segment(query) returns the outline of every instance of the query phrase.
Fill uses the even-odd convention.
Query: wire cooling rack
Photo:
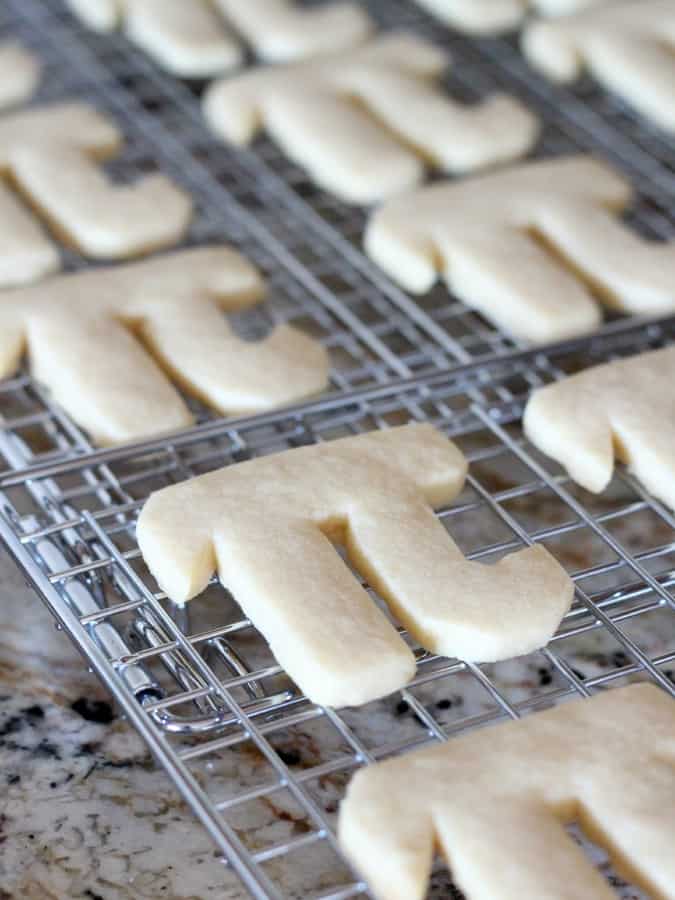
[[[195,87],[165,76],[120,36],[100,37],[78,27],[57,0],[7,0],[0,9],[0,37],[19,38],[46,64],[41,100],[80,96],[112,114],[127,136],[127,149],[109,168],[123,182],[160,168],[191,191],[199,211],[187,243],[227,240],[256,262],[271,281],[270,300],[262,312],[235,325],[257,335],[277,319],[290,320],[324,340],[331,353],[333,394],[294,409],[228,422],[197,409],[199,426],[173,438],[97,452],[25,372],[0,384],[0,534],[16,560],[145,740],[246,890],[255,898],[370,896],[366,887],[346,865],[334,841],[335,813],[347,782],[359,765],[629,680],[648,678],[675,695],[673,516],[621,470],[600,498],[580,490],[524,440],[519,422],[529,390],[583,366],[673,342],[675,318],[648,325],[617,319],[595,337],[533,352],[517,346],[439,287],[414,303],[372,266],[359,250],[364,214],[321,193],[265,139],[249,151],[230,151],[209,135],[201,121]],[[417,678],[401,693],[358,709],[331,710],[312,705],[297,691],[223,585],[214,583],[184,610],[171,606],[145,569],[135,543],[135,519],[150,491],[224,465],[306,444],[411,422],[432,421],[458,443],[472,463],[465,493],[438,515],[469,558],[488,563],[535,541],[546,545],[576,580],[576,602],[548,648],[517,661],[478,666],[418,653]],[[466,40],[436,25],[411,3],[393,0],[368,5],[385,26],[411,26],[450,48],[457,62],[448,84],[454,95],[472,100],[498,87],[519,95],[542,116],[545,126],[538,156],[590,149],[629,173],[639,192],[630,223],[650,237],[668,239],[675,233],[675,152],[662,136],[587,81],[570,91],[552,87],[530,73],[511,39]],[[454,896],[442,870],[435,872],[432,896]],[[261,807],[274,813],[275,827],[262,830],[254,826]],[[70,270],[87,265],[76,254],[64,252],[64,266]],[[638,896],[628,885],[622,896]]]
[[[343,296],[337,286],[339,299],[357,309],[371,302],[372,289],[414,318],[424,334],[431,333],[453,360],[465,361],[486,354],[500,354],[512,347],[514,343],[440,286],[413,304],[365,258],[360,249],[367,210],[343,203],[317,187],[265,137],[258,139],[251,152],[233,150],[205,136],[193,99],[201,85],[187,86],[165,76],[150,60],[138,52],[130,56],[128,43],[120,36],[102,38],[90,33],[84,35],[88,48],[172,130],[177,129],[195,154],[227,188],[257,215],[297,258],[311,258],[312,246],[321,245],[339,261],[337,277],[359,274],[359,288]],[[530,157],[540,158],[587,151],[606,160],[629,176],[636,189],[637,199],[627,221],[647,238],[672,239],[675,235],[675,146],[669,138],[616,97],[600,89],[592,79],[584,78],[571,88],[555,86],[529,67],[518,48],[518,36],[472,40],[439,24],[411,0],[363,0],[370,14],[384,28],[410,28],[448,50],[454,62],[444,84],[453,97],[471,104],[499,90],[519,97],[540,116],[543,127],[540,143]],[[49,9],[60,10],[60,4],[51,2]],[[288,221],[299,223],[298,231]]]
[[[5,431],[0,440],[16,469],[0,478],[0,530],[10,550],[145,740],[250,893],[258,898],[368,896],[367,887],[344,865],[334,839],[335,812],[347,781],[357,766],[474,728],[633,679],[650,679],[675,696],[675,641],[673,516],[621,470],[602,497],[586,494],[524,441],[519,422],[529,390],[582,366],[667,344],[675,338],[675,322],[594,340],[590,346],[575,341],[553,353],[526,352],[508,361],[466,365],[456,370],[326,399],[293,410],[211,425],[202,433],[184,433],[175,441],[98,451],[81,458],[34,464],[24,443]],[[133,535],[137,513],[150,491],[234,462],[303,445],[413,421],[431,421],[456,441],[472,463],[464,494],[438,515],[469,558],[487,564],[536,541],[547,547],[568,570],[576,584],[576,601],[548,648],[516,661],[478,666],[428,655],[415,646],[419,666],[415,680],[397,695],[357,709],[331,710],[308,702],[278,666],[265,643],[223,586],[215,582],[185,609],[173,608],[145,569]],[[279,827],[263,833],[251,826],[261,806],[274,811]],[[450,890],[437,873],[440,897]]]

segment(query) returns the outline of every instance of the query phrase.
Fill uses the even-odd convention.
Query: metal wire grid
[[[622,470],[602,497],[587,495],[525,441],[518,422],[529,390],[581,366],[663,345],[675,339],[675,319],[667,325],[596,340],[589,349],[577,341],[553,354],[525,353],[510,361],[468,365],[458,370],[318,401],[289,411],[210,425],[207,432],[182,434],[176,442],[99,451],[85,458],[42,463],[26,471],[31,453],[11,435],[1,436],[5,455],[15,460],[17,470],[0,478],[0,530],[8,547],[145,740],[252,896],[338,898],[369,895],[366,886],[343,864],[333,834],[337,803],[352,772],[360,765],[477,727],[637,678],[650,678],[675,697],[674,517]],[[456,441],[472,463],[464,494],[438,515],[470,559],[488,563],[535,541],[544,545],[568,568],[576,583],[576,603],[548,648],[517,662],[476,666],[425,654],[417,647],[418,675],[400,695],[357,709],[331,710],[308,703],[279,668],[263,639],[217,582],[184,611],[173,609],[144,568],[133,534],[137,512],[150,491],[233,462],[301,445],[397,425],[411,420],[432,421]],[[262,831],[254,825],[261,808],[274,813],[275,826]],[[448,884],[440,871],[434,878],[440,896],[448,896]]]
[[[53,408],[25,375],[2,387],[19,411],[0,435],[0,449],[10,470],[0,480],[3,492],[0,530],[12,552],[144,738],[253,897],[349,897],[368,893],[339,857],[332,830],[337,802],[356,765],[635,677],[651,678],[672,694],[673,516],[622,472],[602,499],[583,494],[524,442],[517,424],[528,388],[583,364],[673,340],[673,322],[647,328],[617,326],[612,337],[572,343],[549,354],[517,354],[503,362],[468,365],[472,353],[513,353],[507,341],[438,291],[417,308],[376,273],[351,243],[360,215],[322,197],[264,143],[253,153],[232,153],[216,146],[201,128],[194,100],[186,89],[164,77],[119,39],[110,42],[78,34],[56,4],[10,1],[4,13],[13,29],[48,62],[46,95],[79,94],[112,111],[132,140],[116,171],[123,179],[160,166],[189,187],[202,209],[191,240],[219,237],[238,244],[280,282],[293,307],[360,350],[359,363],[340,367],[334,384],[354,392],[293,410],[230,423],[208,422],[170,442],[147,442],[138,448],[92,453],[84,437]],[[536,540],[545,544],[574,574],[578,601],[548,649],[515,665],[471,666],[419,653],[418,676],[400,696],[357,710],[334,711],[309,705],[279,669],[264,642],[216,583],[185,612],[171,608],[143,567],[132,535],[136,513],[151,490],[231,462],[307,443],[410,421],[432,420],[458,441],[473,464],[466,493],[440,516],[470,558],[488,562]],[[544,153],[590,146],[629,167],[642,192],[634,222],[652,237],[672,235],[672,187],[666,183],[667,158],[646,128],[630,136],[631,117],[597,108],[597,98],[566,94],[558,112],[546,105],[562,95],[530,80],[509,42],[460,44],[466,54],[491,55],[487,78],[520,79],[549,118]],[[247,825],[247,814],[262,805],[275,811],[279,827],[268,834]],[[385,14],[426,28],[439,31],[411,8],[392,1]],[[462,362],[455,371],[395,384],[391,378]],[[392,334],[411,343],[382,352]],[[239,763],[247,770],[245,780],[227,774]],[[385,387],[358,388],[390,379]],[[69,253],[69,268],[83,264]]]

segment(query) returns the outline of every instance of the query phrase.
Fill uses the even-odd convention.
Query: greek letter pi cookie
[[[675,0],[632,0],[632,2],[614,3],[555,22],[537,22],[527,28],[523,37],[523,50],[532,63],[555,81],[573,82],[586,67],[597,79],[663,128],[675,132]]]
[[[344,544],[351,563],[383,598],[397,618],[423,646],[437,653],[473,660],[495,660],[528,652],[548,642],[572,602],[572,581],[542,546],[530,547],[488,566],[467,561],[432,511],[451,502],[465,483],[466,463],[458,449],[431,425],[411,425],[299,449],[235,465],[159,491],[149,498],[138,520],[137,537],[146,564],[170,599],[183,603],[203,590],[216,568],[242,609],[268,641],[278,661],[312,701],[328,705],[354,705],[370,701],[403,686],[416,671],[412,651],[341,560],[330,540]]]
[[[539,449],[562,464],[574,480],[590,491],[600,492],[606,488],[612,478],[615,456],[623,461],[652,494],[675,509],[675,347],[670,347],[595,367],[535,391],[526,407],[523,423],[527,436]]]
[[[617,216],[632,202],[632,187],[612,168],[584,155],[532,163],[457,182],[434,184],[389,200],[371,216],[364,243],[370,257],[407,289],[418,294],[429,290],[440,275],[459,298],[515,337],[538,342],[557,340],[594,330],[602,316],[589,287],[609,306],[627,313],[647,315],[665,314],[675,309],[675,243],[651,243],[631,231]]]
[[[222,311],[244,309],[261,299],[265,286],[258,272],[239,254],[222,246],[189,250],[136,263],[58,276],[37,284],[0,293],[0,378],[14,374],[26,349],[34,376],[50,389],[56,401],[101,444],[115,444],[191,426],[194,419],[167,374],[192,394],[222,413],[257,412],[300,399],[326,387],[328,359],[321,345],[290,326],[279,326],[261,342],[247,342],[235,336]]]
[[[215,83],[205,93],[204,112],[214,131],[230,142],[247,145],[263,127],[291,159],[306,168],[315,182],[348,202],[371,203],[415,185],[424,177],[425,159],[442,170],[460,173],[520,157],[530,149],[538,134],[538,121],[520,102],[506,95],[496,95],[470,108],[453,101],[439,90],[438,82],[450,59],[435,46],[407,33],[390,33],[352,51],[287,67],[261,67]]]
[[[435,841],[440,845],[451,867],[454,881],[468,900],[616,900],[617,895],[564,829],[564,823],[579,822],[591,839],[609,849],[618,871],[658,900],[675,899],[675,855],[672,851],[672,836],[675,829],[675,702],[653,685],[643,684],[604,692],[589,700],[578,700],[516,722],[490,728],[402,757],[361,769],[352,780],[340,810],[339,836],[343,849],[368,880],[376,900],[422,900],[426,895]]]

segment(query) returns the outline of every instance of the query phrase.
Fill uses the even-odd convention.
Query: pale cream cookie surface
[[[373,31],[374,26],[363,7],[356,2],[333,2],[306,8],[292,0],[215,0],[216,4],[223,12],[226,18],[246,40],[260,58],[268,62],[287,62],[346,50],[365,41]]]
[[[110,31],[119,26],[123,27],[130,39],[152,56],[161,66],[179,77],[203,78],[234,69],[243,63],[245,54],[241,39],[247,42],[258,57],[267,61],[285,61],[301,59],[349,48],[365,40],[373,29],[373,24],[364,10],[356,3],[342,0],[317,7],[306,7],[294,0],[67,0],[71,8],[87,26],[100,31]]]
[[[519,26],[529,10],[548,16],[563,16],[585,9],[610,3],[615,0],[415,0],[423,7],[442,21],[462,31],[477,34],[495,34],[515,28]]]
[[[542,451],[559,462],[576,482],[594,493],[602,492],[609,484],[613,474],[615,457],[622,461],[653,495],[675,510],[675,345],[591,368],[535,391],[527,404],[523,422],[527,437]]]
[[[56,276],[37,284],[0,293],[0,378],[14,374],[25,351],[35,378],[47,386],[58,404],[101,445],[118,444],[188,427],[194,419],[170,378],[214,409],[227,414],[258,412],[319,392],[326,386],[328,362],[323,346],[290,326],[279,325],[262,341],[249,342],[237,337],[222,312],[244,309],[260,301],[266,286],[256,269],[238,253],[226,247],[209,247],[182,251],[136,263]]]
[[[523,52],[537,69],[558,82],[573,82],[586,69],[602,84],[664,129],[675,133],[675,0],[624,0],[553,22],[535,22],[525,30],[522,41]]]
[[[12,182],[50,225],[58,237],[90,258],[114,259],[135,255],[175,243],[182,237],[192,217],[192,200],[162,174],[144,177],[132,185],[114,185],[100,167],[100,161],[117,154],[123,138],[114,123],[90,106],[75,102],[32,107],[0,116],[0,176],[10,177]],[[0,286],[9,286],[33,281],[60,267],[57,251],[32,214],[3,185],[0,194]]]
[[[39,60],[19,44],[7,42],[0,44],[0,110],[27,101],[34,94],[39,83],[41,72],[41,66]]]
[[[533,342],[554,341],[592,331],[602,321],[598,299],[617,311],[639,315],[659,315],[675,311],[675,243],[649,242],[620,221],[620,214],[632,203],[633,189],[623,176],[605,164],[585,155],[533,162],[466,180],[434,184],[389,200],[371,215],[364,242],[368,255],[406,289],[419,295],[429,290],[440,276],[460,299],[514,337]]]
[[[589,700],[575,700],[518,721],[492,727],[357,771],[340,808],[339,839],[346,854],[366,878],[376,900],[421,900],[426,897],[435,843],[439,844],[452,870],[453,880],[468,900],[616,900],[617,894],[563,827],[578,822],[591,839],[609,851],[620,874],[646,891],[655,900],[675,899],[675,855],[672,851],[672,836],[675,825],[675,701],[650,683],[603,691]]]
[[[59,255],[44,230],[9,187],[0,182],[0,288],[24,283],[54,271],[60,267]],[[13,43],[0,44],[0,109],[11,107],[28,100],[34,93],[39,83],[41,67],[37,59],[20,45]]]
[[[467,463],[458,448],[431,425],[410,425],[298,449],[234,465],[156,492],[146,503],[138,520],[137,537],[145,562],[161,587],[173,601],[183,603],[202,592],[216,569],[238,603],[269,643],[277,660],[313,702],[336,706],[363,704],[404,686],[416,671],[414,654],[341,559],[331,541],[344,545],[351,564],[385,601],[396,618],[422,646],[436,653],[471,660],[491,661],[526,653],[547,643],[570,606],[573,592],[572,580],[543,546],[526,547],[489,566],[467,561],[433,511],[452,502],[464,485]]]
[[[423,179],[427,164],[444,171],[463,173],[521,157],[532,147],[538,135],[538,121],[518,100],[500,93],[470,107],[453,101],[439,88],[439,80],[450,61],[446,52],[414,35],[392,32],[352,51],[292,66],[257,68],[213,84],[204,95],[204,112],[213,130],[230,143],[248,145],[260,131],[265,130],[291,159],[306,169],[317,184],[347,202],[372,203],[416,185]]]

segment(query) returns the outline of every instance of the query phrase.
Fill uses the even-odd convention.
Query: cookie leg
[[[675,81],[675,35],[664,34],[662,43],[655,34],[653,40],[611,33],[608,28],[609,34],[594,34],[592,40],[587,43],[584,54],[589,67],[601,82],[639,110],[652,118],[658,125],[669,131],[675,131],[675,99],[673,88]]]
[[[675,245],[649,242],[625,226],[614,212],[589,203],[582,206],[577,201],[567,208],[563,202],[540,212],[538,225],[556,248],[610,306],[632,314],[664,314],[675,310]]]
[[[49,388],[58,403],[101,444],[114,444],[181,429],[190,426],[193,420],[181,397],[133,335],[121,324],[110,318],[87,320],[75,315],[38,316],[28,324],[28,343],[30,362],[35,377]]]
[[[313,524],[303,521],[278,522],[275,527],[266,527],[259,510],[248,516],[243,509],[238,521],[227,523],[227,529],[215,535],[214,541],[221,579],[270,644],[275,657],[311,700],[328,706],[357,705],[385,695],[403,686],[415,672],[415,658],[395,629],[350,572],[327,537]]]
[[[382,501],[379,507],[360,509],[350,515],[347,544],[350,557],[359,570],[388,603],[398,618],[425,648],[443,655],[474,661],[492,661],[522,654],[542,646],[548,642],[571,603],[573,590],[572,582],[555,560],[541,547],[529,548],[513,554],[491,566],[467,561],[430,508],[393,498]]]
[[[11,155],[13,175],[34,204],[52,224],[57,233],[83,253],[93,258],[115,259],[147,252],[177,242],[188,226],[192,212],[192,202],[186,194],[163,175],[157,174],[142,179],[131,185],[113,184],[98,163],[76,148],[58,147],[46,152],[42,149],[24,148]]]
[[[445,261],[447,282],[460,298],[465,300],[514,337],[539,343],[563,339],[592,331],[600,324],[601,315],[597,305],[583,284],[533,236],[523,231],[506,227],[498,229],[485,229],[480,234],[450,235],[446,239],[442,232],[436,235],[441,255]]]
[[[492,805],[489,811],[467,811],[463,814],[438,812],[434,816],[436,832],[459,888],[472,900],[512,900],[520,897],[541,900],[580,900],[591,897],[595,900],[616,900],[616,896],[606,880],[591,864],[551,810],[536,806],[508,807],[501,810]],[[480,802],[476,797],[477,808]]]
[[[424,165],[421,159],[377,122],[371,115],[354,100],[325,91],[295,90],[277,92],[266,100],[265,119],[268,130],[288,156],[308,170],[314,180],[322,187],[348,202],[359,203],[372,203],[417,184],[424,177]]]
[[[219,411],[228,414],[259,412],[300,399],[323,390],[327,384],[328,358],[324,348],[316,341],[289,326],[278,326],[263,340],[247,342],[235,335],[224,314],[214,303],[204,302],[167,304],[143,322],[142,337],[162,364],[185,389]]]

